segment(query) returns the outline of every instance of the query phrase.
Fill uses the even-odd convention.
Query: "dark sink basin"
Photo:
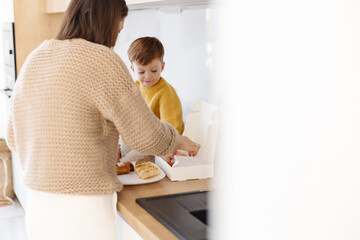
[[[176,194],[153,197],[136,199],[136,202],[178,237],[184,240],[198,240],[207,239],[207,234],[209,229],[208,224],[208,206],[207,202],[208,198],[208,191],[197,191],[195,192],[191,192]]]
[[[198,219],[206,225],[208,225],[207,222],[207,209],[203,209],[203,210],[192,211],[189,213]]]

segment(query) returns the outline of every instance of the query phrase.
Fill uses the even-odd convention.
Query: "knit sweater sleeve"
[[[97,94],[96,103],[104,118],[108,121],[113,122],[124,142],[132,149],[145,154],[163,156],[175,151],[178,141],[178,135],[176,130],[169,124],[161,122],[151,111],[143,99],[140,90],[133,81],[125,65],[117,55],[113,54],[110,63],[105,66],[109,68],[110,75],[106,80],[101,82],[98,90],[101,94]]]

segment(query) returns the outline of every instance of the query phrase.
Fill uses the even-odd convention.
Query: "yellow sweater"
[[[24,64],[19,74],[11,100],[10,111],[6,139],[10,148],[18,153],[21,165],[24,170],[24,183],[32,189],[48,192],[70,194],[106,194],[121,190],[122,184],[118,181],[115,169],[117,148],[119,135],[130,148],[143,153],[153,155],[165,155],[174,151],[177,145],[178,137],[177,131],[170,124],[159,121],[149,109],[142,97],[138,87],[133,81],[123,61],[107,47],[80,39],[64,40],[54,40],[46,41],[30,54]]]
[[[162,121],[169,123],[176,128],[179,134],[182,134],[184,130],[184,123],[182,117],[182,109],[180,100],[174,88],[162,78],[160,78],[159,82],[155,85],[151,87],[146,87],[138,81],[135,81],[140,88],[143,97],[148,106],[157,117]]]

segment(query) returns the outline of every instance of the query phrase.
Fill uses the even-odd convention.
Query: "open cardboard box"
[[[193,104],[192,109],[195,112],[188,114],[185,123],[184,135],[201,145],[201,147],[196,157],[180,156],[175,156],[175,163],[172,168],[165,160],[157,156],[155,158],[155,162],[166,174],[171,181],[181,181],[193,179],[199,179],[212,178],[214,173],[214,158],[216,146],[218,123],[218,112],[216,107],[204,101],[200,100]]]

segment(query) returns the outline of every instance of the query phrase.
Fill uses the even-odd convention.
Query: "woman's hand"
[[[177,149],[187,151],[190,157],[191,156],[195,156],[198,152],[200,148],[200,144],[194,142],[189,138],[185,136],[180,135],[179,138]],[[174,154],[176,154],[176,151],[178,150],[175,150]]]
[[[187,152],[189,156],[195,156],[198,152],[200,148],[200,144],[198,144],[194,142],[187,137],[185,136],[179,135],[178,145],[177,148],[173,153],[162,157],[171,167],[175,162],[174,157],[174,155],[187,156],[187,155],[180,152],[177,151],[179,150],[183,150]]]

